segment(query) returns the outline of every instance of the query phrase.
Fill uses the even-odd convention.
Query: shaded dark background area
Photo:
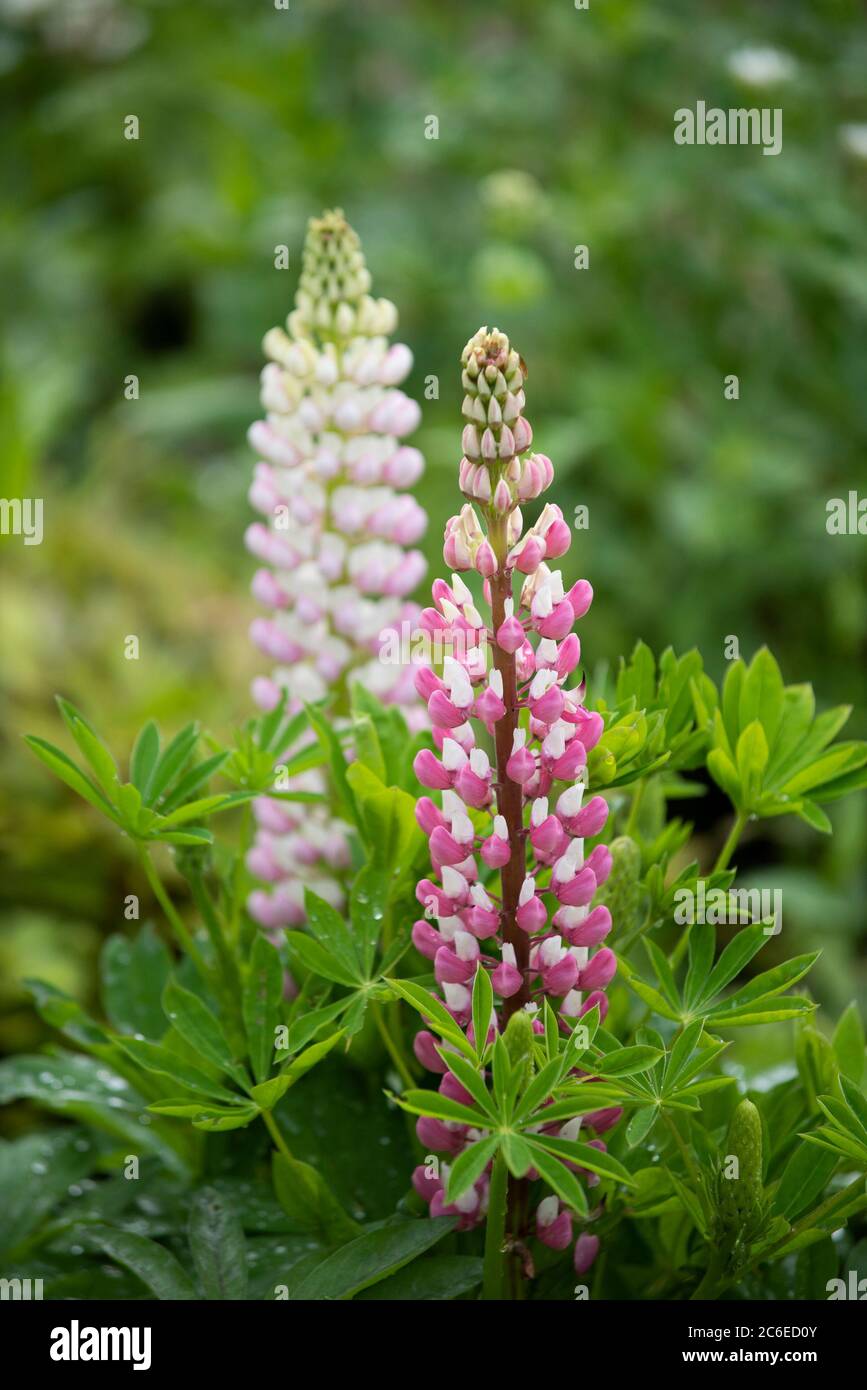
[[[700,647],[713,677],[724,675],[726,638],[736,637],[744,657],[767,642],[789,681],[813,681],[820,706],[853,703],[852,735],[867,735],[865,655],[867,536],[827,534],[826,502],[867,486],[865,360],[867,293],[867,30],[855,0],[803,0],[755,5],[707,0],[592,0],[585,12],[562,0],[461,4],[293,0],[285,11],[271,4],[156,0],[0,0],[0,49],[6,141],[0,267],[8,292],[2,334],[0,494],[44,498],[45,538],[39,547],[2,537],[0,903],[0,1045],[16,1050],[41,1036],[19,981],[37,973],[88,999],[101,937],[123,926],[123,895],[141,891],[123,844],[24,754],[23,731],[57,737],[53,692],[75,699],[121,752],[149,714],[171,732],[192,715],[220,734],[249,711],[248,680],[261,664],[247,646],[249,560],[242,546],[252,459],[244,434],[256,414],[261,335],[290,309],[307,216],[339,203],[361,233],[377,292],[395,299],[416,364],[407,388],[421,399],[428,377],[439,383],[416,440],[429,460],[419,492],[431,519],[426,549],[437,567],[443,524],[457,506],[461,346],[481,322],[503,327],[529,363],[528,416],[557,469],[556,498],[567,516],[587,505],[591,525],[576,534],[566,571],[591,578],[598,598],[582,630],[589,665],[613,663],[641,637],[655,649]],[[742,861],[759,882],[783,887],[786,946],[824,949],[812,986],[833,1015],[864,986],[864,800],[834,804],[832,842],[790,821],[765,823],[747,836]],[[673,111],[699,101],[783,109],[783,153],[766,158],[758,147],[676,147]],[[694,850],[706,863],[727,808],[714,792],[685,808],[698,822]],[[124,659],[126,635],[140,637],[140,660]],[[724,399],[724,378],[739,376],[739,400]],[[123,398],[127,375],[139,377],[140,399]],[[289,247],[289,269],[274,269],[275,246]],[[139,140],[124,139],[126,116],[139,117]],[[574,268],[577,245],[589,247],[589,269]]]

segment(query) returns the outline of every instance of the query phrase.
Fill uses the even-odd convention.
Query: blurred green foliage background
[[[852,736],[867,734],[867,537],[826,534],[826,501],[867,487],[864,371],[867,298],[867,32],[858,0],[603,0],[437,4],[433,0],[295,1],[231,0],[0,0],[0,52],[6,144],[0,265],[8,293],[2,332],[0,495],[44,497],[44,544],[2,537],[0,907],[0,1044],[15,1050],[42,1036],[17,980],[38,973],[88,999],[101,936],[122,926],[123,894],[143,890],[120,842],[24,753],[22,732],[57,736],[53,692],[64,691],[123,749],[148,714],[172,730],[192,715],[221,732],[248,712],[247,683],[260,664],[247,645],[249,559],[242,548],[252,459],[244,433],[256,414],[261,335],[290,309],[307,216],[339,203],[361,234],[378,293],[394,298],[417,363],[407,389],[421,398],[426,377],[440,382],[417,439],[429,463],[419,492],[430,513],[429,558],[437,565],[442,526],[457,504],[461,346],[481,322],[504,327],[529,363],[528,405],[538,447],[554,459],[564,514],[584,503],[590,516],[565,565],[592,580],[598,599],[582,630],[588,662],[613,662],[641,636],[655,648],[700,646],[712,676],[723,675],[725,638],[735,635],[745,656],[767,641],[789,681],[812,680],[821,705],[854,703]],[[812,985],[834,1015],[865,982],[864,798],[835,804],[833,842],[789,822],[766,823],[745,843],[746,868],[784,891],[788,946],[824,948]],[[765,158],[758,147],[676,147],[672,113],[697,102],[783,108],[783,153]],[[706,861],[726,807],[715,794],[698,803],[695,851]],[[124,636],[140,638],[141,660],[124,660]],[[124,377],[140,377],[140,400],[124,400]],[[724,377],[738,374],[740,399],[724,399]],[[274,269],[275,246],[289,246],[290,269]],[[140,139],[124,139],[124,118],[138,116]],[[575,269],[575,246],[589,246],[589,269]]]

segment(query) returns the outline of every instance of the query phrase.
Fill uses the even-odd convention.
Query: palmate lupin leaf
[[[867,1172],[867,1101],[857,1086],[844,1074],[839,1079],[839,1094],[835,1096],[829,1095],[818,1097],[818,1103],[826,1122],[814,1131],[801,1136],[811,1144],[830,1151]]]
[[[707,759],[708,770],[741,815],[768,817],[794,813],[820,832],[830,832],[830,822],[819,806],[867,785],[867,742],[852,741],[831,745],[852,711],[850,706],[840,706],[816,717],[812,688],[807,684],[785,687],[776,662],[766,647],[761,649],[748,667],[740,660],[731,665],[723,685],[720,706],[714,713],[713,745]]]
[[[709,1027],[720,1029],[808,1016],[816,1007],[810,999],[783,993],[808,973],[820,953],[814,952],[796,957],[754,977],[732,995],[722,993],[771,937],[762,923],[744,927],[726,946],[716,963],[712,964],[715,939],[714,928],[708,923],[698,923],[691,929],[689,941],[689,964],[682,992],[676,981],[675,973],[664,954],[653,942],[645,939],[644,946],[657,977],[657,985],[652,985],[640,977],[631,965],[620,959],[621,972],[632,990],[658,1014],[679,1023],[688,1023],[697,1018]]]
[[[224,764],[229,754],[221,751],[196,763],[192,761],[201,734],[196,723],[187,724],[163,749],[156,724],[149,720],[136,738],[130,758],[129,781],[122,781],[116,762],[91,725],[71,703],[59,696],[57,702],[64,721],[85,760],[85,769],[72,761],[63,751],[41,737],[29,735],[24,738],[31,750],[57,777],[119,827],[133,840],[192,846],[211,843],[212,835],[199,821],[249,799],[254,793],[245,790],[191,799]]]
[[[472,999],[475,1048],[438,1000],[427,991],[404,981],[390,981],[391,988],[420,1012],[444,1041],[437,1051],[450,1072],[471,1097],[471,1105],[429,1090],[408,1090],[393,1099],[409,1113],[469,1126],[480,1136],[465,1149],[449,1171],[447,1201],[458,1201],[500,1151],[514,1177],[523,1177],[532,1166],[552,1190],[578,1215],[587,1216],[587,1197],[565,1162],[631,1187],[634,1179],[618,1160],[588,1144],[540,1132],[543,1125],[566,1120],[608,1103],[611,1092],[604,1084],[585,1087],[579,1100],[580,1085],[562,1088],[576,1094],[576,1100],[557,1100],[563,1080],[577,1063],[591,1075],[608,1065],[608,1075],[645,1070],[657,1062],[663,1053],[655,1047],[619,1048],[615,1042],[607,1056],[591,1046],[598,1029],[598,1010],[594,1008],[567,1038],[559,1033],[551,1006],[546,1004],[546,1028],[543,1043],[534,1035],[529,1017],[523,1010],[512,1016],[503,1034],[487,1041],[493,994],[485,970],[476,971]]]

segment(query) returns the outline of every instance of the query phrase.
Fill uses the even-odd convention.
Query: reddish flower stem
[[[502,675],[505,716],[495,724],[498,811],[506,822],[511,853],[509,862],[501,869],[503,939],[514,947],[517,967],[524,977],[521,989],[503,1002],[503,1027],[512,1015],[530,1001],[529,980],[529,937],[517,925],[516,918],[519,896],[525,875],[525,832],[523,824],[523,795],[521,786],[507,776],[506,765],[512,751],[513,736],[518,724],[519,712],[515,655],[502,650],[494,639],[493,658],[495,667]],[[505,619],[505,601],[512,597],[511,571],[504,568],[507,548],[504,520],[490,518],[489,538],[498,560],[498,570],[491,580],[492,622],[494,635]]]

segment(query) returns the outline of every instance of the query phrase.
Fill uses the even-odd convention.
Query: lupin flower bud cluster
[[[568,684],[581,660],[581,643],[572,628],[591,606],[592,588],[584,579],[567,588],[555,562],[566,553],[572,536],[559,507],[549,502],[526,530],[520,508],[548,489],[555,475],[550,459],[532,451],[532,430],[525,416],[525,367],[503,333],[480,329],[462,352],[465,427],[459,481],[467,503],[446,526],[444,557],[453,575],[433,583],[433,606],[423,610],[420,622],[449,651],[440,674],[428,667],[417,668],[416,685],[427,706],[437,752],[425,750],[416,757],[415,774],[433,794],[418,801],[417,820],[429,839],[432,871],[416,888],[424,914],[412,929],[415,946],[430,959],[448,1011],[471,1036],[472,983],[478,969],[489,971],[496,1002],[490,1028],[502,1030],[517,1011],[526,1011],[535,1032],[543,1032],[539,1005],[547,996],[566,1033],[594,1005],[606,1016],[606,987],[616,971],[615,955],[604,943],[613,925],[609,908],[593,900],[611,870],[611,854],[602,843],[585,856],[585,840],[604,831],[609,804],[588,788],[587,756],[604,732],[602,716],[584,707],[584,684]],[[489,1175],[484,1174],[453,1208],[445,1204],[443,1163],[439,1179],[418,1167],[413,1180],[434,1214],[457,1212],[466,1228],[484,1218]],[[479,1135],[468,1127],[424,1117],[417,1122],[421,1144],[452,1159]],[[534,1233],[552,1248],[563,1249],[574,1240],[571,1213],[553,1195],[540,1202]],[[415,1037],[415,1055],[429,1070],[442,1074],[441,1091],[468,1104],[472,1099],[447,1070],[428,1031]],[[574,1140],[581,1125],[593,1132],[592,1144],[605,1148],[599,1135],[617,1121],[620,1111],[604,1110],[551,1127],[551,1132]],[[574,1246],[575,1269],[586,1271],[596,1254],[597,1238],[584,1232]],[[460,572],[479,574],[484,602],[480,608]]]
[[[370,297],[371,279],[357,235],[338,208],[309,223],[294,311],[288,315],[287,330],[273,328],[263,340],[268,360],[260,381],[265,418],[252,425],[248,439],[259,456],[249,498],[265,519],[248,527],[245,544],[262,565],[253,578],[253,594],[270,611],[252,622],[252,641],[275,665],[270,675],[256,678],[252,692],[260,708],[272,709],[286,689],[289,709],[336,694],[340,705],[350,677],[387,702],[415,703],[410,669],[378,660],[383,632],[414,620],[418,611],[407,599],[425,575],[426,563],[415,544],[425,531],[426,515],[414,497],[402,491],[416,482],[424,468],[420,451],[401,442],[420,422],[420,407],[397,387],[413,365],[409,347],[387,341],[398,321],[392,302]],[[248,867],[271,887],[251,894],[249,910],[263,926],[274,929],[303,922],[304,883],[338,906],[343,896],[333,876],[350,862],[345,828],[318,809],[262,798],[254,804],[259,830]],[[321,790],[317,772],[294,784],[303,790]]]

